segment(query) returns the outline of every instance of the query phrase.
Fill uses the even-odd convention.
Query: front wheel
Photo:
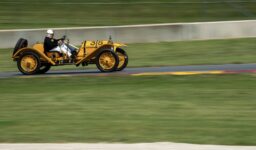
[[[41,64],[39,56],[36,53],[32,52],[26,52],[22,54],[21,55],[18,60],[17,62],[17,66],[20,72],[26,75],[29,75],[36,74],[40,69]]]
[[[117,71],[122,71],[125,67],[126,69],[126,67],[128,64],[128,56],[126,52],[122,49],[121,48],[117,48],[116,51],[117,54],[119,59],[119,64],[117,68]]]
[[[111,72],[116,71],[117,67],[118,67],[119,61],[118,57],[116,53],[110,50],[102,50],[104,51],[100,52],[96,58],[96,65],[98,69],[102,72]]]

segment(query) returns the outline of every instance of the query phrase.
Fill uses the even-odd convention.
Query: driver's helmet
[[[51,34],[50,35],[54,34],[54,31],[52,29],[48,29],[47,32],[47,34]]]

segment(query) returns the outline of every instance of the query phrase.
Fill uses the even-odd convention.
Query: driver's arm
[[[54,40],[61,41],[65,40],[66,36],[64,35],[63,37],[59,39],[56,39]]]
[[[59,39],[53,39],[56,40],[58,42],[59,41],[63,41],[65,39],[61,38]]]

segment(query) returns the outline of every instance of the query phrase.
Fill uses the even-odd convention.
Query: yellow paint
[[[22,53],[28,51],[32,51],[38,54],[39,54],[40,58],[44,61],[46,61],[52,64],[53,65],[55,65],[55,62],[50,59],[50,58],[45,55],[45,53],[40,50],[39,50],[32,48],[25,47],[25,48],[20,49],[11,57],[15,60],[16,60],[20,57],[20,53]]]
[[[119,43],[114,43],[110,41],[106,40],[101,40],[99,41],[86,41],[82,43],[78,51],[77,58],[76,56],[75,64],[77,65],[85,61],[89,61],[88,62],[94,59],[98,53],[99,50],[102,49],[111,49],[114,51],[115,51],[117,47],[126,46],[125,44]],[[37,53],[38,54],[39,54],[41,60],[53,64],[51,65],[56,65],[58,61],[63,60],[65,60],[70,59],[65,56],[65,54],[62,58],[60,55],[54,55],[58,57],[53,58],[51,56],[53,55],[49,53],[45,54],[44,49],[44,47],[42,43],[36,43],[38,44],[34,44],[30,49],[30,47],[26,47],[18,50],[12,57],[16,62],[19,58],[21,53],[22,53],[26,51],[32,51]]]
[[[26,71],[28,72],[32,72],[36,70],[34,69],[36,69],[38,65],[38,61],[36,59],[33,55],[28,55],[24,56],[21,60],[21,68]]]
[[[194,75],[209,74],[224,74],[224,71],[214,70],[216,71],[196,71],[180,72],[154,72],[142,73],[132,74],[132,76],[149,76],[164,75]]]
[[[125,57],[127,57],[123,54],[119,52],[116,52],[118,56],[119,60],[119,62],[118,69],[122,67],[123,66],[125,62]]]
[[[109,52],[105,52],[101,54],[99,58],[99,63],[101,67],[105,70],[107,70],[113,68],[116,63],[116,61],[113,55],[111,55],[113,54]]]
[[[145,73],[131,74],[131,76],[151,76],[168,75],[195,75],[212,74],[223,74],[226,72],[224,71],[214,70],[216,71],[197,71],[181,72],[153,72]],[[41,77],[54,78],[63,77],[80,76],[104,76],[108,75],[112,76],[116,74],[100,74],[94,75],[88,74],[84,73],[86,74],[80,74],[74,75],[70,74],[66,75],[66,74],[43,76],[19,76],[16,78],[36,78]],[[128,74],[121,74],[124,75],[130,75]]]
[[[41,43],[36,43],[38,44],[34,44],[32,48],[37,50],[43,53],[44,53],[44,45]]]
[[[115,53],[116,49],[117,48],[122,46],[126,46],[125,44],[117,43],[109,43],[109,41],[86,41],[86,43],[83,42],[79,50],[76,64],[79,64],[85,61],[89,61],[94,58],[95,58],[96,54],[102,49],[112,49]]]

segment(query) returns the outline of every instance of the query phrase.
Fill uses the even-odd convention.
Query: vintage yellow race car
[[[52,66],[69,65],[73,65],[77,66],[81,65],[86,66],[89,64],[96,64],[97,68],[102,72],[107,72],[120,71],[127,67],[128,62],[128,58],[127,53],[120,47],[126,46],[125,44],[119,43],[114,43],[110,36],[109,40],[87,41],[82,42],[80,48],[77,48],[71,44],[68,46],[72,46],[76,49],[76,53],[75,57],[71,58],[67,55],[56,51],[50,52],[45,52],[43,43],[37,43],[29,47],[27,40],[23,38],[19,39],[14,49],[12,57],[14,61],[17,61],[17,66],[21,73],[26,74],[24,75],[41,74],[46,73]],[[64,41],[67,44],[69,44],[69,40]]]

